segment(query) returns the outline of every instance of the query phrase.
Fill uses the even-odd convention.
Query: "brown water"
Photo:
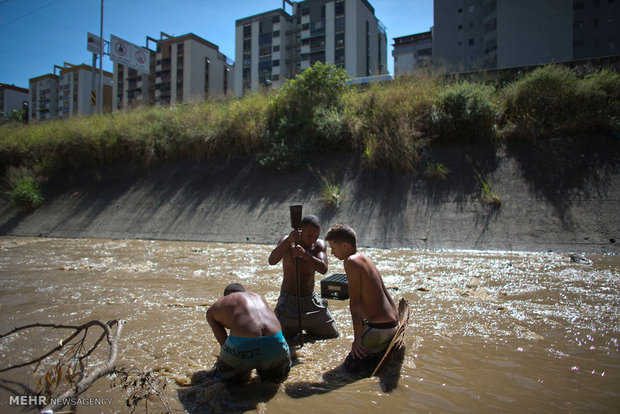
[[[298,354],[301,363],[293,367],[287,381],[276,389],[255,380],[248,386],[225,389],[207,382],[193,387],[177,385],[190,382],[191,376],[211,369],[219,348],[203,316],[208,306],[220,296],[226,284],[235,281],[264,296],[273,308],[278,296],[281,266],[268,266],[267,258],[273,246],[267,245],[130,240],[56,239],[0,237],[0,333],[30,322],[78,323],[93,319],[127,319],[122,336],[119,364],[154,370],[171,381],[166,393],[175,411],[207,412],[218,407],[224,412],[249,411],[268,412],[403,412],[620,412],[620,257],[589,255],[586,263],[573,263],[568,255],[544,253],[362,249],[375,261],[394,297],[410,301],[411,315],[404,351],[381,377],[352,381],[326,373],[341,363],[350,346],[352,334],[347,301],[329,301],[342,336],[336,339],[305,344]],[[67,334],[29,332],[0,341],[1,366],[26,360],[35,352],[52,346]],[[97,398],[111,398],[109,406],[79,407],[77,412],[128,412],[121,389],[110,389],[110,381],[104,377],[84,395]],[[17,385],[5,382],[0,392],[0,412],[19,412],[23,408],[7,405]],[[32,382],[26,369],[0,376],[18,383]],[[342,263],[330,256],[329,274],[343,272]]]

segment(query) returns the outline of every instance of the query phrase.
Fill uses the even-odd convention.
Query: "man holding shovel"
[[[284,336],[289,340],[301,333],[302,329],[310,336],[320,339],[334,338],[339,335],[333,319],[327,307],[327,302],[314,292],[315,272],[326,274],[328,267],[325,242],[319,238],[321,228],[318,217],[312,215],[306,216],[301,220],[301,205],[291,206],[291,218],[293,230],[287,235],[282,236],[269,257],[269,265],[275,265],[282,260],[283,264],[283,279],[279,299],[274,311],[281,325]],[[301,334],[298,342],[303,343]]]

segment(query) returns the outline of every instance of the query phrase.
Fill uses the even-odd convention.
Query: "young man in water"
[[[295,229],[288,235],[283,235],[269,257],[269,265],[275,265],[282,260],[283,264],[283,278],[280,295],[275,310],[283,330],[284,335],[288,340],[298,335],[299,327],[297,304],[296,268],[297,261],[299,277],[299,299],[301,312],[302,328],[313,337],[323,339],[336,338],[339,334],[334,321],[327,307],[327,301],[320,298],[318,294],[314,292],[315,272],[323,274],[327,273],[328,265],[325,243],[319,237],[321,227],[317,216],[310,215],[303,218],[301,224],[301,229]]]
[[[390,295],[385,287],[381,276],[374,263],[365,255],[357,251],[356,242],[356,233],[349,225],[338,224],[331,227],[325,235],[325,239],[329,244],[333,255],[344,262],[344,268],[347,276],[350,301],[350,310],[353,324],[354,338],[349,355],[345,361],[345,368],[353,370],[364,368],[368,365],[378,363],[378,359],[389,345],[398,328],[398,310]]]
[[[248,382],[251,371],[256,368],[261,379],[272,382],[283,382],[288,375],[291,365],[291,359],[288,345],[282,334],[281,327],[274,313],[268,306],[265,300],[256,293],[245,291],[242,285],[234,283],[227,286],[224,292],[224,296],[217,301],[207,310],[206,317],[218,342],[221,346],[221,353],[216,367],[215,378],[234,383]],[[225,330],[230,329],[230,336]]]

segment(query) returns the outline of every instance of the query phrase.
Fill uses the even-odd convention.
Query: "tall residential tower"
[[[386,30],[374,14],[374,9],[367,0],[309,0],[298,2],[284,0],[282,8],[236,20],[235,96],[241,96],[247,91],[255,92],[261,88],[279,87],[289,78],[293,77],[317,62],[329,62],[345,69],[351,78],[387,74],[387,41]]]

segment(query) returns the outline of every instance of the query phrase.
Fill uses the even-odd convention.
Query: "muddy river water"
[[[407,298],[412,309],[403,352],[397,356],[382,376],[353,381],[329,374],[346,356],[353,336],[347,301],[328,301],[342,336],[336,339],[306,343],[298,352],[298,361],[285,382],[276,388],[255,379],[244,387],[223,387],[208,381],[190,384],[211,368],[220,349],[205,320],[206,307],[220,297],[226,284],[235,281],[264,296],[272,308],[276,304],[281,277],[281,266],[268,266],[267,259],[273,245],[126,240],[64,239],[0,237],[0,332],[4,333],[17,326],[35,322],[80,323],[93,319],[107,320],[117,318],[126,320],[120,343],[119,365],[155,372],[170,383],[164,391],[174,412],[202,412],[329,413],[524,412],[620,412],[620,256],[589,255],[572,259],[568,254],[473,251],[424,251],[408,249],[361,249],[376,263],[394,299]],[[67,332],[31,330],[0,340],[1,367],[21,362],[54,346]],[[106,403],[77,406],[77,413],[127,412],[124,390],[110,387],[111,380],[103,377],[83,395]],[[0,374],[0,412],[24,412],[10,397],[20,390],[20,383],[33,385],[32,370],[23,369]],[[330,255],[329,274],[343,273],[342,263]],[[163,408],[154,401],[148,407],[151,413]],[[144,402],[136,412],[146,412]],[[106,357],[103,351],[93,357]]]

